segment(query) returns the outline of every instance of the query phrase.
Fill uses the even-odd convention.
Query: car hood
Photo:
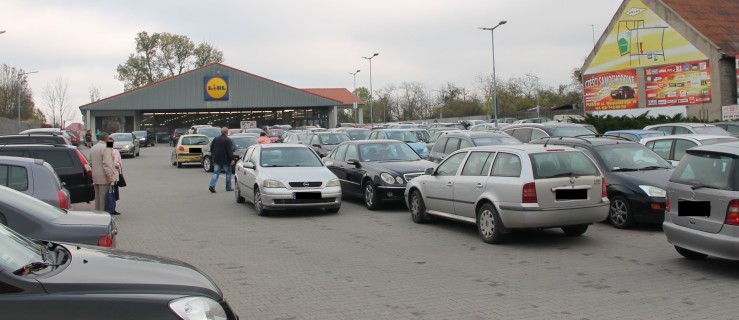
[[[194,295],[207,296],[217,301],[222,300],[222,293],[210,278],[192,266],[177,260],[139,253],[118,250],[68,244],[61,244],[71,252],[71,260],[57,273],[52,273],[47,277],[36,278],[49,293],[73,292],[92,293],[96,292],[115,293],[172,293],[184,295]]]
[[[126,145],[133,145],[133,141],[115,141],[114,144],[114,148],[120,148]]]
[[[650,170],[638,171],[616,172],[609,173],[625,181],[628,181],[637,185],[648,185],[658,187],[666,190],[667,185],[674,170],[673,168],[669,169],[664,169]],[[608,184],[611,182],[606,179]]]
[[[259,168],[264,171],[262,176],[266,179],[271,179],[285,182],[294,181],[326,181],[337,178],[328,168],[321,166],[323,167],[269,167]]]
[[[435,167],[435,163],[425,160],[420,160],[416,161],[387,161],[365,162],[361,163],[363,167],[369,167],[374,168],[378,171],[382,171],[390,173],[395,172],[393,173],[401,174],[423,172],[428,168]]]
[[[69,211],[64,215],[52,221],[56,224],[65,225],[90,225],[109,226],[112,219],[111,215],[106,212],[102,211]]]
[[[338,147],[338,144],[334,144],[336,145],[322,145],[321,147],[326,150],[328,151],[332,151]]]

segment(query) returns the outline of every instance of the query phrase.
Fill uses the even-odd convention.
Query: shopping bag
[[[112,186],[108,186],[108,192],[106,192],[105,199],[105,205],[104,207],[105,211],[112,214],[112,213],[116,212],[116,203],[115,194],[114,190]]]
[[[119,173],[119,178],[117,184],[118,187],[123,187],[127,186],[126,182],[122,173]]]

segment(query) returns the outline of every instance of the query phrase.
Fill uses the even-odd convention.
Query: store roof
[[[348,90],[344,88],[311,88],[307,89],[301,89],[309,93],[333,100],[339,101],[345,105],[352,105],[355,101],[358,105],[362,105],[365,103],[358,97],[352,93]]]
[[[661,0],[709,40],[720,48],[726,55],[731,56],[739,55],[739,1],[735,0]]]

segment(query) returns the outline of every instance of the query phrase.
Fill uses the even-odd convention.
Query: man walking
[[[233,143],[228,136],[228,128],[224,127],[221,130],[221,135],[213,140],[211,144],[211,151],[214,168],[212,176],[210,181],[209,190],[211,193],[215,193],[215,187],[220,175],[221,169],[225,170],[226,174],[226,191],[233,191],[231,186],[232,180],[231,164],[234,160],[233,150],[234,148]]]
[[[108,138],[108,133],[101,133],[100,138],[90,151],[90,158],[95,195],[95,210],[105,210],[105,195],[108,191],[108,189],[115,179],[117,179],[117,171],[115,167],[114,158],[112,151],[108,149],[106,145]]]

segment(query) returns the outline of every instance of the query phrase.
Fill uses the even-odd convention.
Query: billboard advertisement
[[[646,103],[647,107],[658,107],[697,104],[707,103],[711,102],[711,86],[710,67],[708,59],[700,61],[696,61],[645,68],[645,83]]]
[[[708,58],[679,33],[650,9],[640,0],[629,0],[623,12],[618,13],[618,18],[611,26],[612,28],[594,56],[584,73],[587,74],[646,67],[690,61],[704,60]]]
[[[737,55],[735,59],[736,68],[737,84],[737,104],[739,104],[739,55]]]
[[[586,111],[597,111],[627,109],[638,108],[638,94],[637,89],[636,70],[631,70],[626,70],[584,75],[583,77],[585,108]]]

